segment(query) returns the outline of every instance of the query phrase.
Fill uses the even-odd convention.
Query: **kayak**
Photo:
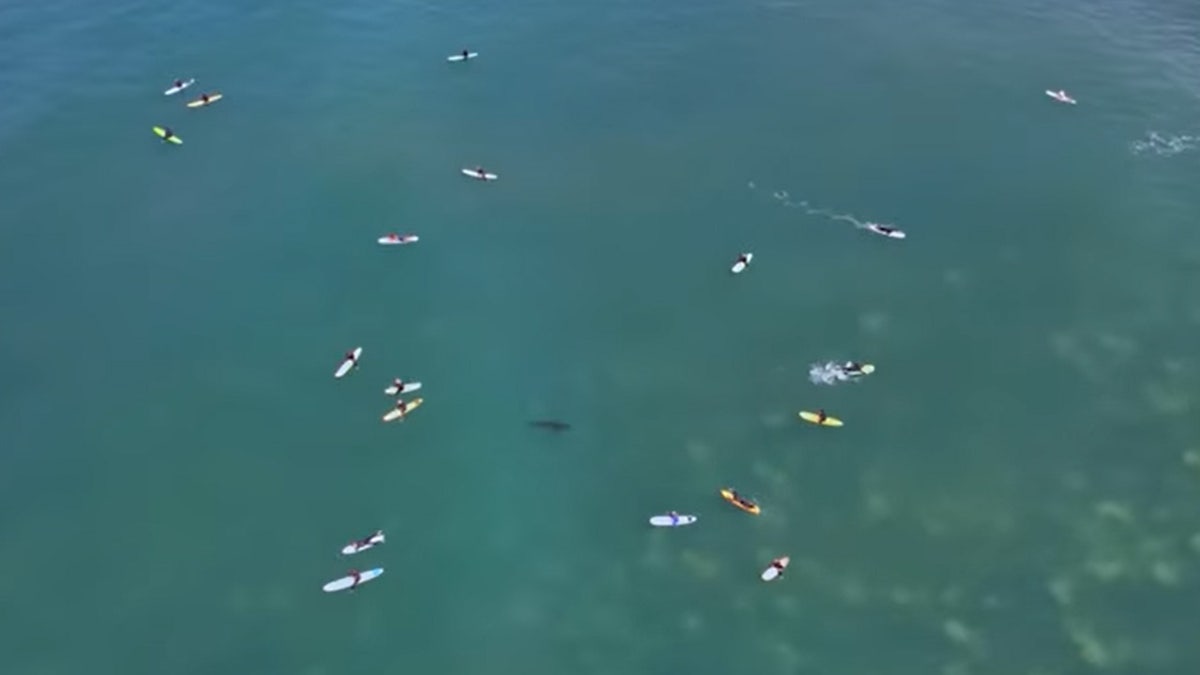
[[[773,560],[771,565],[762,572],[761,577],[762,581],[771,581],[777,579],[782,575],[782,570],[787,568],[790,563],[790,557],[786,556]]]
[[[357,365],[358,360],[361,356],[363,350],[362,347],[356,347],[351,353],[353,357],[344,360],[335,372],[334,377],[337,378],[343,378],[351,369]]]
[[[739,274],[746,269],[753,259],[753,253],[743,253],[731,268],[731,272],[735,274]]]
[[[163,92],[167,96],[173,95],[182,91],[195,83],[195,78],[184,81],[179,85],[174,85]]]
[[[408,413],[420,406],[423,402],[423,398],[416,398],[404,403],[403,415],[398,407],[391,410],[381,417],[384,422],[388,422],[406,417]]]
[[[828,416],[821,422],[820,416],[815,413],[807,411],[801,411],[797,414],[802,420],[823,426],[832,427],[843,427],[843,422],[839,419]]]
[[[465,168],[461,170],[464,175],[479,180],[490,181],[494,181],[498,179],[498,175],[493,173]]]
[[[745,499],[736,497],[733,491],[727,487],[720,490],[721,496],[729,503],[742,510],[753,515],[759,515],[761,511],[760,507],[756,504]]]
[[[152,128],[153,132],[165,141],[177,144],[182,144],[183,142],[179,137],[174,135],[167,137],[167,133],[165,128],[158,126]]]
[[[408,393],[422,389],[422,383],[418,382],[404,382],[402,388],[397,388],[394,383],[384,390],[384,394],[391,396]]]
[[[352,555],[365,550],[372,548],[376,545],[385,543],[386,539],[383,531],[377,531],[367,539],[353,542],[345,546],[340,552],[344,555]]]
[[[206,102],[203,98],[198,98],[186,104],[188,108],[196,108],[208,106],[222,99],[223,95],[219,92],[215,92],[211,94]]]
[[[689,525],[694,523],[699,519],[695,516],[681,514],[677,516],[673,516],[668,514],[652,516],[648,521],[652,526],[659,527],[677,527]]]
[[[1045,90],[1046,95],[1055,100],[1060,102],[1074,105],[1078,102],[1072,98],[1063,90],[1055,91],[1049,90]]]
[[[452,55],[447,57],[447,61],[452,62],[459,62],[464,61],[475,58],[479,56],[479,54],[475,52],[468,52],[465,56],[461,53]]]
[[[884,229],[884,227],[874,223],[867,223],[865,228],[872,232],[887,237],[897,239],[905,239],[906,235],[904,232],[893,228]]]
[[[354,577],[348,575],[325,584],[322,589],[326,592],[336,592],[349,589],[354,585]],[[382,575],[385,570],[382,568],[376,568],[359,573],[359,586]]]
[[[391,234],[381,237],[377,240],[380,245],[404,245],[417,242],[419,241],[419,236],[408,234],[404,235]]]

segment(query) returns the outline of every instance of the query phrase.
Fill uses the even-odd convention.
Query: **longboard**
[[[403,415],[399,408],[394,408],[382,416],[382,422],[388,422],[407,416],[410,412],[420,406],[423,402],[423,398],[418,398],[405,402]]]
[[[681,514],[674,518],[670,515],[665,514],[653,516],[649,519],[649,523],[653,526],[658,527],[678,527],[692,524],[697,521],[697,517],[692,515],[685,515]]]
[[[354,580],[353,576],[345,576],[328,583],[323,586],[323,591],[328,593],[350,589],[354,584]],[[360,573],[359,586],[378,577],[383,574],[384,568],[376,568]]]
[[[363,347],[357,347],[351,352],[354,358],[348,358],[343,361],[334,374],[334,378],[343,378],[352,368],[356,366],[363,351]]]
[[[830,427],[843,427],[843,422],[839,419],[828,416],[822,422],[818,414],[807,411],[799,411],[798,416],[805,421],[814,424]]]

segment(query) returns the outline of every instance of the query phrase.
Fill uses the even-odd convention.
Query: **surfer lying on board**
[[[733,501],[747,508],[752,508],[755,506],[753,502],[744,498],[738,494],[735,490],[730,490]]]
[[[846,362],[842,367],[842,371],[848,375],[858,375],[863,374],[862,364],[850,361],[852,362]]]
[[[786,568],[781,559],[777,558],[771,562],[771,567],[778,571],[778,575],[776,576],[781,576]]]

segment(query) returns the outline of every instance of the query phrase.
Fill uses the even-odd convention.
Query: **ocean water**
[[[869,1],[461,2],[49,2],[0,5],[0,495],[0,671],[24,675],[463,673],[1029,674],[1197,672],[1196,607],[1200,597],[1200,366],[1198,354],[1200,15],[1186,3]],[[425,404],[403,425],[378,422],[392,402],[381,391],[394,376],[423,380]],[[807,380],[810,363],[858,358],[879,369],[860,383],[818,388]],[[388,572],[353,594],[322,594],[319,587],[354,565]],[[672,532],[648,528],[646,517],[672,509],[701,516],[697,525]],[[730,508],[716,494],[726,484],[761,501],[757,519]],[[388,544],[345,561],[336,551],[379,527]],[[847,423],[839,430],[801,424],[795,412],[823,408]],[[342,381],[330,377],[343,351],[363,345],[362,366]],[[909,233],[902,243],[868,235],[854,223],[891,222]],[[793,559],[783,581],[763,585],[757,574],[777,555]],[[382,249],[373,240],[390,230],[419,233],[419,245]],[[183,102],[208,89],[226,94],[213,107],[189,111]],[[501,176],[485,185],[457,173],[481,163]],[[574,425],[557,436],[526,425],[542,417]],[[161,95],[174,77],[198,78],[185,95]],[[1080,105],[1058,106],[1041,91],[1066,87]],[[185,144],[163,145],[149,131],[169,124]],[[727,273],[740,251],[756,253],[745,275]],[[443,60],[467,45],[482,57],[463,65]]]

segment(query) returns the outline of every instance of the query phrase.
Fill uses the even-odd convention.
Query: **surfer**
[[[165,142],[171,139],[175,136],[172,130],[168,127],[163,127],[163,133],[162,137]]]
[[[173,86],[177,88],[181,88],[184,86],[184,82],[180,79],[176,79],[173,84]]]
[[[399,420],[403,422],[406,414],[406,403],[401,399],[397,399],[396,409],[399,413]]]
[[[818,424],[823,424],[828,418],[826,412],[822,409],[818,409],[817,414],[817,420]]]
[[[786,568],[781,559],[777,558],[771,562],[771,567],[777,571],[777,576],[781,576]]]
[[[880,234],[889,235],[897,231],[897,229],[892,227],[882,225],[874,223],[867,223],[867,227]]]
[[[842,367],[842,371],[849,375],[858,375],[863,374],[863,370],[862,365],[852,361],[848,361]]]
[[[344,359],[356,365],[356,358],[353,352],[346,352]],[[170,135],[170,131],[168,129],[166,134]]]
[[[351,569],[348,573],[352,578],[352,583],[349,589],[353,591],[359,584],[361,580],[361,575],[356,569]]]
[[[210,103],[210,95],[207,93],[202,93],[200,97],[201,102],[206,105]]]
[[[736,263],[740,263],[744,265],[748,265],[750,261],[747,254],[742,253],[737,259]]]
[[[402,392],[405,386],[405,384],[403,380],[399,378],[395,378],[393,382],[393,386],[398,392]],[[390,235],[394,237],[396,235]]]
[[[475,172],[478,177],[485,180],[487,175],[485,169],[481,166],[475,167]]]
[[[463,49],[461,53],[463,60],[465,60],[469,58],[469,52],[467,49]]]
[[[679,523],[680,516],[676,511],[671,511],[667,514],[671,517],[671,525],[674,526]]]

